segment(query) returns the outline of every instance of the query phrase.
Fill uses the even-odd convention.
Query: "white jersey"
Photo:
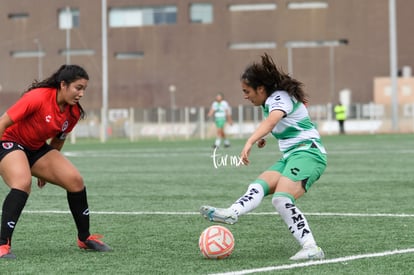
[[[305,105],[289,95],[286,91],[275,91],[272,95],[268,97],[263,107],[264,116],[267,118],[270,113],[275,110],[281,110],[286,114],[276,125],[271,132],[274,137],[278,140],[279,148],[282,152],[286,152],[292,149],[297,148],[301,150],[309,148],[312,144],[312,141],[320,149],[322,153],[326,153],[326,152],[320,140],[320,136],[315,126],[310,119],[308,111]],[[306,144],[309,140],[310,142]]]
[[[215,101],[213,102],[211,107],[214,111],[214,117],[217,119],[221,119],[226,118],[228,112],[230,113],[231,110],[230,106],[227,101],[223,100],[219,101],[221,102]]]

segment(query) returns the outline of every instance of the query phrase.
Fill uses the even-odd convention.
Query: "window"
[[[288,3],[288,9],[324,9],[328,8],[328,3],[320,1],[312,1],[308,2],[292,2]]]
[[[141,59],[142,59],[144,55],[144,53],[142,52],[119,52],[115,53],[115,58],[121,60]]]
[[[95,51],[91,49],[71,49],[67,50],[65,49],[61,49],[63,50],[59,50],[59,54],[63,56],[68,56],[66,55],[73,56],[90,56],[95,54]]]
[[[79,21],[80,13],[78,9],[65,8],[59,10],[58,18],[59,20],[59,29],[67,29],[78,28],[79,26]]]
[[[114,28],[125,27],[136,27],[152,25],[171,24],[175,24],[177,20],[177,7],[170,5],[168,6],[140,7],[118,8],[114,8],[110,9],[109,14],[109,26]]]
[[[17,58],[32,58],[36,57],[38,58],[43,57],[45,56],[45,52],[41,50],[37,51],[13,51],[10,53],[12,57]]]
[[[194,4],[190,4],[190,22],[195,23],[202,23],[206,24],[214,22],[213,21],[213,8],[211,4],[207,3],[198,3]]]
[[[8,18],[12,20],[19,20],[26,19],[30,16],[29,15],[28,13],[23,13],[23,12],[21,13],[14,13],[8,14]]]
[[[274,3],[262,3],[260,4],[237,4],[231,5],[230,4],[229,9],[231,12],[246,11],[256,11],[271,10],[275,10],[277,7],[278,6]]]
[[[349,43],[348,39],[340,39],[338,40],[318,40],[304,41],[300,40],[296,41],[288,41],[284,44],[288,48],[305,48],[326,47],[334,47],[339,46],[346,45]]]
[[[265,41],[261,42],[253,42],[231,43],[229,46],[230,49],[235,50],[239,50],[258,49],[272,49],[276,48],[276,42],[268,42]]]

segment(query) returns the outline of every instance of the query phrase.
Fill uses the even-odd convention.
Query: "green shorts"
[[[223,119],[219,118],[221,119],[216,119],[215,122],[216,127],[219,128],[224,128],[226,122],[226,118],[221,118]]]
[[[282,176],[286,177],[296,182],[301,180],[303,188],[307,191],[312,185],[312,184],[318,180],[324,171],[327,165],[327,159],[326,154],[321,153],[318,148],[311,148],[306,150],[300,150],[293,152],[285,158],[282,158],[273,165],[266,170],[271,171],[275,171],[279,172]]]

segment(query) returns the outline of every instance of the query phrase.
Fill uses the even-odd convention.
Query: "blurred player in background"
[[[249,186],[246,193],[238,199],[228,208],[217,208],[209,206],[201,206],[200,211],[205,218],[213,222],[219,222],[229,224],[235,224],[240,216],[249,212],[259,206],[265,196],[272,194],[272,203],[294,237],[303,248],[289,259],[294,260],[324,259],[324,251],[317,245],[307,220],[301,211],[296,205],[296,200],[306,193],[313,184],[320,178],[326,167],[327,163],[326,152],[321,142],[320,135],[311,121],[305,104],[307,101],[306,96],[302,88],[302,83],[292,78],[278,69],[270,56],[263,54],[260,63],[254,63],[247,67],[241,77],[241,84],[244,98],[250,101],[253,105],[262,107],[265,119],[248,139],[243,148],[240,157],[245,165],[249,164],[249,155],[254,143],[261,149],[266,143],[264,137],[270,133],[279,141],[279,148],[283,156],[260,175]]]
[[[340,102],[338,102],[338,104],[334,107],[335,117],[338,122],[339,129],[339,133],[341,134],[345,134],[345,129],[344,125],[347,117],[346,111],[346,107]]]
[[[71,162],[60,153],[66,137],[85,114],[79,102],[83,96],[87,87],[89,76],[84,69],[76,65],[64,65],[48,78],[40,82],[35,81],[16,103],[7,110],[0,118],[0,174],[10,190],[3,203],[2,210],[0,238],[0,258],[16,258],[11,251],[11,242],[13,232],[31,191],[32,176],[37,177],[39,187],[43,187],[48,182],[64,188],[67,192],[67,200],[78,231],[78,238],[77,243],[80,248],[98,251],[108,251],[112,249],[100,240],[101,235],[91,235],[89,231],[89,213],[86,189],[81,175]],[[41,238],[47,239],[47,229]]]
[[[225,126],[227,121],[231,126],[233,122],[231,115],[231,108],[227,101],[223,99],[225,98],[222,93],[217,93],[215,100],[212,104],[210,109],[208,113],[209,118],[214,115],[214,119],[216,128],[216,139],[213,148],[219,148],[221,145],[222,140],[225,148],[230,146],[230,142],[227,138],[225,132]]]

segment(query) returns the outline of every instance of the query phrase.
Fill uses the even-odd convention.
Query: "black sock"
[[[67,192],[67,198],[71,212],[75,222],[78,232],[78,236],[79,240],[84,241],[90,236],[89,227],[90,226],[89,219],[89,212],[87,200],[86,187],[82,191],[78,192]]]
[[[6,197],[3,203],[2,211],[1,226],[0,241],[0,245],[7,244],[11,245],[11,240],[14,229],[19,218],[25,205],[29,195],[25,192],[17,189],[11,189],[9,193]]]

